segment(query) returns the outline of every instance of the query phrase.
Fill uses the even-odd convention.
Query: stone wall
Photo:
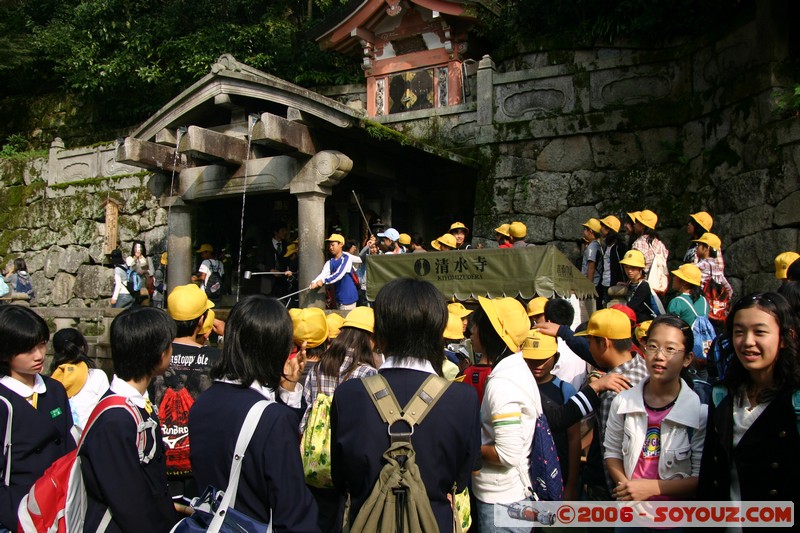
[[[67,150],[59,140],[53,143],[49,159],[34,159],[24,162],[18,160],[0,162],[0,222],[3,226],[0,241],[0,264],[7,268],[18,256],[26,260],[36,295],[34,304],[38,306],[106,307],[113,290],[113,270],[110,266],[105,248],[105,203],[111,197],[119,203],[118,242],[125,255],[129,254],[133,240],[144,240],[150,255],[166,250],[167,211],[159,206],[157,200],[146,187],[150,174],[113,163],[113,145]],[[85,325],[90,334],[97,334],[90,325]]]
[[[405,133],[478,158],[484,169],[478,185],[473,235],[476,241],[493,247],[493,228],[505,221],[520,220],[527,223],[530,243],[554,243],[576,259],[583,222],[590,217],[614,214],[621,218],[626,211],[652,209],[660,216],[658,231],[671,250],[673,263],[680,262],[689,242],[685,230],[689,213],[707,209],[715,218],[714,230],[722,239],[728,275],[737,293],[775,287],[772,261],[779,252],[800,249],[800,191],[797,184],[800,161],[800,125],[797,118],[782,118],[774,107],[774,92],[780,85],[779,67],[786,56],[787,45],[776,37],[771,3],[763,2],[751,20],[721,35],[660,49],[618,46],[592,49],[535,51],[495,65],[489,56],[481,60],[476,77],[476,100],[454,109],[392,115],[379,119]]]

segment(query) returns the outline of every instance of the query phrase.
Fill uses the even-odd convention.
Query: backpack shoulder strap
[[[690,298],[684,298],[685,294],[681,294],[677,297],[686,303],[689,307],[691,311],[695,314],[696,318],[700,316],[699,315],[695,309],[693,303],[692,303]]]
[[[553,382],[558,386],[562,400],[564,404],[570,399],[566,397],[565,386],[564,388],[565,382],[558,377],[554,377]]]
[[[142,419],[141,414],[132,406],[128,405],[127,399],[123,395],[112,394],[101,399],[92,411],[82,432],[80,441],[77,448],[80,449],[87,435],[98,418],[107,411],[114,408],[125,408],[130,412],[137,424],[137,428]]]
[[[401,409],[394,394],[385,378],[379,374],[361,378],[383,421],[390,426],[395,422],[402,419],[411,426],[420,424],[432,407],[438,400],[449,386],[450,382],[438,376],[432,375],[428,376],[409,401],[405,407]]]
[[[702,302],[703,300],[704,306],[704,314],[707,315],[708,315],[709,311],[709,305],[708,301],[702,293],[701,291]]]
[[[275,401],[265,399],[255,403],[250,409],[246,416],[236,442],[227,488],[225,489],[223,499],[215,511],[213,519],[207,531],[220,531],[227,513],[228,507],[234,507],[244,455],[265,409]]]
[[[148,429],[152,435],[154,444],[157,438],[156,429],[158,424],[151,418],[144,420],[138,408],[127,398],[121,395],[114,394],[101,399],[95,407],[90,415],[77,446],[79,452],[88,433],[96,421],[102,414],[111,409],[118,408],[123,408],[130,414],[133,419],[137,429],[137,436],[136,441],[140,462],[146,464],[154,457],[156,450],[155,443],[149,452],[150,453],[146,453],[147,433]]]
[[[11,452],[12,442],[11,443],[12,430],[13,408],[10,401],[0,394],[0,399],[6,406],[8,411],[3,446],[3,454],[5,457],[5,469],[3,481],[4,481],[4,486],[9,487],[11,467],[11,460],[12,456]]]
[[[441,397],[450,384],[448,380],[435,375],[429,375],[406,405],[404,409],[403,418],[408,421],[410,425],[419,425],[431,409]]]
[[[402,417],[402,411],[392,390],[388,383],[380,373],[360,378],[380,415],[382,420],[390,426]]]

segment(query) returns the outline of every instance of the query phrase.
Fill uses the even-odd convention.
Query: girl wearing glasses
[[[650,377],[636,386],[619,394],[612,403],[607,423],[604,444],[604,456],[608,473],[616,484],[611,494],[619,501],[644,500],[679,500],[691,498],[696,493],[705,433],[707,412],[687,379],[686,372],[692,360],[693,335],[690,327],[676,315],[664,314],[655,319],[649,329],[643,349]]]
[[[797,351],[797,326],[789,304],[785,298],[776,293],[768,292],[744,297],[735,303],[727,321],[727,331],[735,352],[723,381],[713,389],[709,415],[710,421],[700,475],[700,492],[706,500],[755,501],[800,501],[800,485],[796,482],[800,474],[800,459],[797,454],[800,444],[798,408],[800,410],[800,364]]]

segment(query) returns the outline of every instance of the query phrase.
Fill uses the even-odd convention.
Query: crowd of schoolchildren
[[[431,283],[409,279],[391,280],[378,294],[373,306],[326,313],[320,309],[287,309],[279,300],[262,295],[247,296],[234,306],[225,325],[216,319],[207,291],[194,284],[174,288],[163,309],[135,306],[124,310],[111,324],[110,337],[114,374],[110,382],[89,357],[85,339],[74,329],[59,330],[52,338],[55,358],[48,376],[44,375],[45,352],[50,335],[46,321],[26,306],[0,305],[0,428],[5,428],[0,495],[0,531],[27,524],[52,502],[37,501],[31,488],[54,462],[72,451],[82,476],[87,504],[81,518],[85,531],[168,531],[180,520],[197,520],[203,530],[226,519],[248,531],[340,531],[381,531],[399,515],[385,516],[385,509],[414,508],[410,531],[529,531],[495,525],[498,517],[539,494],[530,457],[538,439],[552,438],[561,478],[557,497],[567,500],[643,500],[798,501],[800,468],[800,356],[797,337],[800,302],[800,255],[790,251],[775,258],[779,289],[734,299],[724,275],[721,245],[707,213],[694,213],[688,226],[693,242],[680,267],[671,271],[674,297],[665,306],[667,249],[655,233],[657,216],[649,210],[627,214],[629,243],[620,234],[622,224],[614,215],[585,222],[582,272],[597,286],[599,296],[587,321],[580,322],[581,307],[575,298],[537,297],[525,303],[513,298],[480,298],[472,305],[446,301]],[[392,477],[411,473],[404,498],[391,491]],[[498,238],[522,234],[524,226],[497,227]],[[207,343],[211,330],[218,332],[221,350]]]

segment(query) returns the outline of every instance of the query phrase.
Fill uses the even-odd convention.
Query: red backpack
[[[137,407],[124,396],[113,395],[102,398],[92,412],[83,431],[77,448],[55,461],[34,484],[22,500],[18,509],[19,531],[26,533],[62,533],[83,532],[87,506],[87,498],[81,468],[80,450],[87,434],[98,417],[110,409],[122,408],[128,411],[133,418],[137,428],[137,446],[141,462],[148,463],[155,453],[155,444],[148,455],[145,454],[146,433],[149,428],[155,435],[156,422],[152,419],[144,421]],[[111,517],[110,510],[107,510],[102,522],[107,524]]]
[[[708,278],[702,288],[702,292],[706,299],[709,305],[708,319],[715,325],[724,325],[728,315],[732,300],[732,296],[729,290],[722,284],[714,280],[713,275]]]
[[[161,424],[163,440],[165,445],[166,466],[168,475],[186,475],[191,472],[190,453],[190,439],[188,431],[188,424],[189,412],[195,400],[184,386],[179,391],[168,387],[161,401],[158,412]]]

